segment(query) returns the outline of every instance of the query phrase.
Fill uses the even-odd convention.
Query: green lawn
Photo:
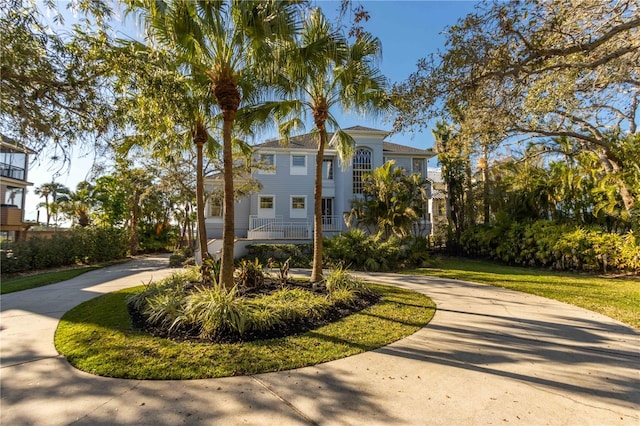
[[[620,278],[602,278],[588,275],[552,272],[538,269],[506,266],[486,261],[479,261],[463,259],[443,259],[440,266],[435,268],[421,268],[404,272],[415,274],[443,277],[488,284],[541,296],[581,307],[603,314],[637,328],[640,328],[640,281]]]
[[[99,265],[90,266],[71,269],[67,269],[59,271],[45,272],[32,275],[17,277],[6,279],[2,278],[0,286],[0,294],[4,294],[38,287],[56,283],[70,279],[82,274],[99,268],[103,266]]]
[[[389,286],[371,285],[382,297],[380,302],[357,313],[325,326],[300,335],[252,342],[225,344],[181,342],[155,337],[132,329],[125,301],[127,295],[140,291],[141,287],[127,289],[95,298],[78,306],[65,314],[61,320],[55,335],[55,347],[77,368],[90,373],[104,376],[137,379],[192,379],[254,374],[284,370],[317,364],[372,350],[408,336],[427,324],[435,314],[435,306],[431,299],[420,293]]]

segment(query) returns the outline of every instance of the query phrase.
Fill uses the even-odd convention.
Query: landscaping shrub
[[[127,245],[128,237],[126,233],[119,229],[86,227],[60,232],[49,238],[33,238],[23,241],[3,243],[0,260],[2,273],[13,273],[44,269],[86,263],[94,263],[123,258],[127,253]]]
[[[281,288],[272,286],[268,291],[251,292],[241,291],[237,286],[230,290],[215,287],[204,287],[200,285],[201,275],[197,268],[190,268],[145,287],[143,291],[128,297],[127,304],[134,328],[144,329],[155,335],[183,339],[197,338],[213,341],[232,341],[280,336],[310,329],[327,322],[330,318],[340,317],[374,303],[379,297],[358,280],[352,278],[344,271],[329,274],[331,291],[313,290],[311,286],[296,284]]]
[[[430,262],[431,257],[429,253],[428,242],[427,238],[413,237],[402,239],[394,235],[385,240],[379,235],[367,235],[361,230],[353,229],[339,235],[324,240],[324,248],[323,255],[326,264],[334,266],[343,265],[353,269],[357,269],[369,271],[388,271],[407,267],[424,266]]]
[[[264,284],[265,276],[263,265],[256,258],[252,261],[245,259],[240,261],[238,268],[235,271],[235,278],[241,287],[250,288],[258,288]]]
[[[623,235],[604,231],[596,226],[584,227],[544,220],[540,220],[529,223],[514,223],[493,227],[482,225],[467,229],[461,236],[460,244],[466,255],[484,257],[515,265],[548,267],[559,270],[571,270],[601,272],[619,271],[624,272],[640,272],[640,239],[632,232]]]
[[[298,267],[305,268],[310,267],[312,262],[313,246],[310,244],[252,244],[247,247],[248,251],[247,259],[256,259],[263,264],[267,264],[271,258],[279,262],[283,262],[289,259],[290,267]]]

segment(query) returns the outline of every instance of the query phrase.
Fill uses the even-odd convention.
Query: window
[[[259,155],[259,160],[261,167],[265,167],[258,172],[261,174],[276,174],[275,165],[276,167],[275,158],[275,154],[268,154],[264,153]]]
[[[299,196],[293,196],[292,199],[292,203],[291,205],[292,209],[305,209],[305,205],[306,197],[302,196],[298,197]]]
[[[260,197],[260,208],[263,209],[273,209],[274,207],[274,197],[272,196],[264,196]]]
[[[419,158],[413,158],[412,161],[412,173],[417,174],[423,175],[424,174],[423,170],[424,160]]]
[[[258,201],[258,217],[265,218],[275,218],[275,195],[260,195]]]
[[[353,194],[361,194],[364,186],[363,182],[363,178],[365,174],[369,173],[372,169],[372,152],[367,149],[361,148],[356,151],[353,160]]]
[[[223,213],[222,203],[222,199],[218,197],[212,197],[210,200],[210,217],[219,218],[221,218]]]
[[[334,160],[333,158],[329,158],[327,159],[323,159],[323,180],[333,180],[334,178]]]
[[[22,203],[24,192],[24,188],[20,187],[6,186],[5,197],[3,204],[12,206],[16,206],[22,208]]]
[[[16,152],[8,148],[2,147],[0,153],[0,172],[1,176],[22,180],[25,178],[26,162],[27,157],[25,153]]]
[[[307,175],[307,168],[306,155],[297,155],[291,154],[291,160],[290,175]]]
[[[307,218],[306,209],[306,196],[291,196],[291,200],[290,215],[291,218]]]
[[[292,155],[292,166],[295,167],[306,167],[306,156],[302,155]]]

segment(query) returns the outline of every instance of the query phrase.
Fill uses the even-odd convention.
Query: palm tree
[[[69,193],[69,189],[63,185],[54,181],[42,184],[40,187],[35,188],[34,193],[39,196],[45,199],[43,206],[45,207],[47,219],[46,226],[49,227],[52,215],[54,215],[59,211],[60,203],[65,200],[64,195]]]
[[[63,212],[71,218],[73,222],[77,223],[80,227],[87,227],[90,223],[89,213],[94,204],[94,199],[93,194],[94,186],[87,181],[82,181],[78,183],[75,191],[70,191],[65,201],[61,203],[61,208]]]
[[[314,199],[314,250],[311,282],[322,281],[322,170],[324,151],[328,141],[328,128],[335,130],[332,140],[344,166],[353,153],[355,142],[352,137],[341,129],[331,110],[338,106],[345,111],[373,114],[380,112],[387,107],[386,80],[375,65],[375,61],[381,54],[381,42],[367,33],[363,34],[352,44],[339,32],[333,28],[319,9],[315,9],[308,15],[294,49],[289,51],[286,67],[280,77],[279,93],[292,101],[278,113],[281,117],[279,131],[286,141],[291,131],[301,124],[299,113],[311,113],[318,140],[317,147]]]
[[[416,225],[420,225],[420,219],[426,215],[427,191],[427,181],[418,174],[407,175],[403,169],[395,166],[395,161],[389,161],[374,170],[364,178],[363,198],[354,201],[352,212],[358,223],[383,234],[386,240],[393,234],[401,238],[406,238],[416,231]]]
[[[234,195],[232,149],[232,133],[236,113],[243,99],[251,99],[264,87],[256,84],[259,71],[265,71],[266,66],[275,67],[280,62],[271,56],[274,51],[271,47],[278,38],[292,35],[296,29],[295,23],[296,1],[271,0],[258,2],[243,0],[213,2],[181,0],[168,1],[158,0],[129,0],[131,7],[142,12],[149,32],[156,43],[177,53],[182,63],[194,74],[207,74],[214,98],[222,114],[224,193],[223,249],[219,284],[228,287],[233,286],[234,213]],[[199,153],[206,140],[206,130],[202,123],[195,123],[193,138]],[[201,240],[201,252],[204,256],[207,250],[203,249]],[[199,234],[204,234],[204,228],[200,228]],[[206,234],[199,238],[206,240]],[[200,154],[198,160],[200,168]]]

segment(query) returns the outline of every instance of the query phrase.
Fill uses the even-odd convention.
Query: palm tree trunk
[[[206,130],[204,138],[200,133],[202,130],[199,125],[197,130],[198,134],[195,139],[197,159],[196,172],[196,199],[198,242],[202,260],[204,262],[209,256],[207,242],[206,228],[204,210],[204,187],[203,164],[203,147],[206,140]],[[206,282],[208,277],[203,276],[203,280]]]
[[[322,281],[322,256],[323,246],[322,223],[322,173],[324,149],[327,136],[326,127],[320,127],[318,148],[316,160],[314,199],[314,233],[313,237],[314,243],[313,260],[312,271],[310,281],[314,283]]]
[[[223,242],[219,284],[228,289],[232,288],[234,284],[233,280],[234,264],[234,241],[235,237],[234,214],[234,193],[233,170],[232,148],[231,133],[233,123],[233,119],[228,119],[227,114],[225,114],[223,126],[223,172],[224,176],[223,221]]]
[[[45,196],[45,201],[46,218],[46,223],[47,229],[50,225],[51,213],[50,209],[49,200],[48,196]]]

